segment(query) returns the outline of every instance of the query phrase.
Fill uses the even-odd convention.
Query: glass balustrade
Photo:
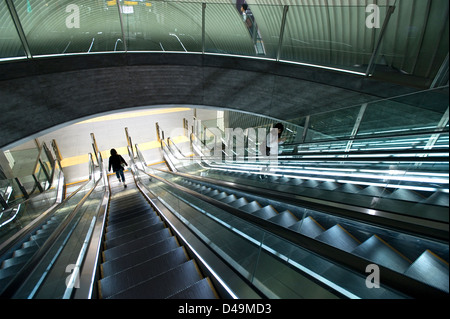
[[[448,1],[388,0],[369,5],[356,1],[341,2],[327,1],[306,4],[300,1],[291,1],[288,6],[270,1],[251,2],[244,14],[234,1],[209,1],[111,0],[49,1],[3,0],[0,4],[0,57],[5,60],[13,58],[28,58],[58,54],[149,51],[158,52],[178,52],[235,55],[260,58],[276,61],[299,63],[351,72],[362,75],[372,74],[397,78],[403,77],[405,82],[418,80],[422,85],[429,86],[438,73],[448,54]]]

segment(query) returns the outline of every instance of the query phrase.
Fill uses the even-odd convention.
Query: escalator
[[[297,207],[270,200],[229,189],[195,181],[185,178],[180,180],[180,184],[188,188],[239,210],[243,212],[289,229],[347,252],[357,255],[373,262],[424,282],[448,293],[449,271],[448,261],[444,259],[448,254],[448,245],[441,243],[403,234],[394,236],[376,229],[381,235],[371,233],[372,229],[364,224],[365,234],[361,230],[349,223],[353,231],[348,230],[343,225],[333,222],[330,216],[311,211],[305,216],[305,212]],[[395,243],[390,243],[381,237],[389,238]],[[414,241],[414,247],[409,246]],[[358,233],[357,237],[351,233]],[[402,248],[406,252],[402,254]]]
[[[240,188],[240,182],[259,175],[242,172],[238,172],[228,178],[224,175],[217,174],[215,179],[207,172],[196,171],[198,165],[190,159],[189,165],[178,165],[185,173],[161,173],[164,177],[190,190],[197,192],[201,198],[210,197],[209,203],[218,202],[220,207],[226,210],[238,212],[263,220],[336,248],[340,250],[362,258],[368,262],[375,263],[402,275],[424,283],[438,289],[447,294],[449,289],[448,243],[442,240],[442,234],[436,234],[436,238],[430,237],[416,236],[412,233],[397,231],[393,228],[385,228],[377,225],[375,215],[372,222],[358,222],[358,218],[335,218],[326,212],[318,212],[293,205],[284,205],[273,197],[265,196],[263,190],[257,190],[248,183],[243,182],[243,189],[254,189],[256,196],[243,192]],[[277,190],[276,185],[269,182],[266,184]],[[448,229],[441,232],[448,238]],[[265,178],[275,181],[276,177],[269,176]],[[194,168],[194,175],[187,174]],[[284,184],[287,178],[279,178],[284,180],[279,184]],[[443,223],[448,222],[448,217]],[[226,185],[232,185],[229,189]],[[290,197],[286,193],[285,198]]]
[[[8,253],[8,255],[2,256],[3,262],[1,263],[0,272],[0,292],[11,282],[14,277],[49,238],[60,224],[66,215],[67,210],[59,210],[41,225],[37,230],[33,231],[28,238],[19,245],[18,244],[16,249]]]
[[[130,184],[125,189],[117,181],[111,183],[112,192],[106,225],[102,256],[101,273],[98,288],[100,298],[109,299],[126,299],[155,298],[160,299],[167,298],[184,299],[191,298],[212,299],[219,298],[210,279],[202,275],[201,271],[195,260],[190,257],[185,247],[179,244],[178,240],[134,184]],[[131,180],[131,176],[127,176],[127,180]]]

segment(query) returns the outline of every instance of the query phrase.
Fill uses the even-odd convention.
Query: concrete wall
[[[146,106],[181,106],[214,107],[251,112],[287,121],[306,115],[358,104],[414,91],[413,89],[354,75],[297,65],[255,59],[209,55],[176,53],[111,53],[41,58],[0,64],[0,126],[2,135],[0,148],[17,144],[38,133],[60,125],[64,125],[99,114]]]

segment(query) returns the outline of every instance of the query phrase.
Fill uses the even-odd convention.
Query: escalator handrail
[[[270,222],[253,215],[245,213],[231,206],[207,196],[196,192],[190,189],[176,184],[156,175],[145,172],[141,170],[145,174],[181,191],[189,194],[199,199],[207,202],[232,214],[235,216],[250,222],[269,232],[289,241],[297,245],[335,262],[351,269],[361,275],[367,277],[366,266],[372,262],[365,259],[321,242],[279,225]],[[379,264],[380,273],[383,273],[383,281],[387,286],[404,293],[415,298],[448,298],[448,294],[438,289],[394,271]]]
[[[100,262],[100,255],[102,242],[104,237],[104,233],[106,224],[106,217],[110,199],[111,189],[105,166],[102,163],[102,177],[104,180],[105,190],[99,210],[97,213],[97,217],[88,246],[87,246],[86,251],[82,265],[81,270],[79,270],[79,276],[80,286],[74,292],[72,287],[71,297],[74,299],[92,299],[94,292],[94,286],[96,282],[96,278],[98,275],[98,266]],[[101,154],[99,151],[99,159],[101,159]]]
[[[14,277],[3,292],[1,293],[0,298],[12,298],[14,294],[21,286],[39,263],[40,261],[50,249],[61,234],[74,218],[85,202],[95,189],[100,181],[100,179],[95,182],[93,187],[87,192],[73,210],[55,230],[38,250],[31,258]],[[66,199],[61,203],[60,203],[54,208],[53,213],[67,201],[85,186],[90,181],[87,181]]]

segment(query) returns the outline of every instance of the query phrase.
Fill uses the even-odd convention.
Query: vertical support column
[[[395,10],[395,6],[389,6],[386,15],[386,17],[382,26],[378,40],[367,67],[365,76],[369,76],[371,74],[372,68],[379,50],[386,30],[391,16]]]
[[[366,103],[364,103],[361,107],[350,136],[350,140],[348,142],[346,147],[345,152],[347,152],[350,150],[353,143],[353,140],[357,134],[359,130],[360,125],[365,112],[368,104]]]
[[[286,18],[289,7],[288,5],[285,5],[283,9],[283,14],[280,28],[279,41],[277,51],[277,56],[276,61],[278,61],[280,60],[281,50],[284,33],[286,21]]]
[[[22,43],[22,45],[27,56],[27,58],[31,59],[32,57],[31,51],[28,44],[25,33],[22,26],[18,15],[12,0],[5,0],[6,4],[8,8],[12,19],[19,36],[20,39]]]
[[[126,41],[124,29],[123,25],[122,10],[121,12],[120,0],[117,0],[116,2],[117,4],[119,16],[120,23],[121,29],[123,40],[125,52],[127,52],[127,41]]]
[[[53,150],[55,154],[57,160],[61,162],[62,160],[63,159],[58,146],[57,145],[56,141],[54,138],[51,143],[52,145]]]
[[[157,140],[159,142],[161,142],[160,130],[158,122],[155,123],[156,128]]]
[[[89,134],[91,135],[92,145],[94,153],[94,155],[97,161],[97,164],[100,165],[100,159],[98,157],[98,151],[99,153],[95,137],[93,133]]]
[[[205,19],[206,3],[202,3],[202,54],[206,53],[205,52],[205,25],[206,23]]]

